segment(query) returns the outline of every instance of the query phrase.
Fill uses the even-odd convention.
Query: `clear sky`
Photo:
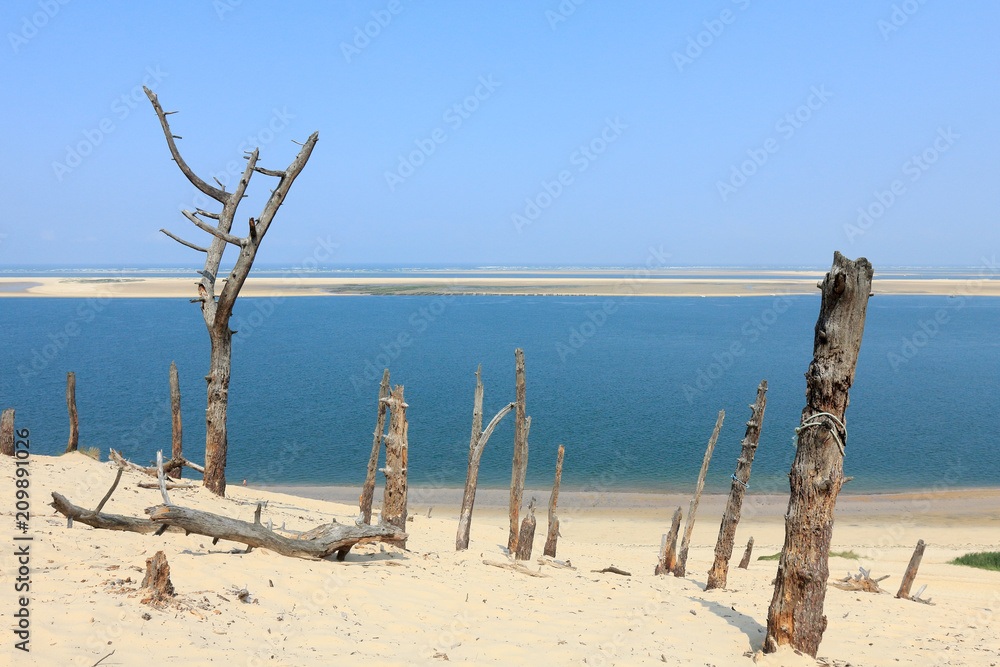
[[[329,265],[634,265],[663,263],[650,247],[669,253],[671,265],[828,266],[835,248],[879,265],[975,266],[998,252],[1000,4],[930,0],[847,2],[728,0],[661,2],[579,0],[287,2],[225,0],[193,2],[85,2],[81,0],[7,0],[2,5],[0,140],[0,268],[25,265],[196,266],[203,257],[158,233],[162,226],[198,244],[208,241],[178,210],[205,204],[171,161],[157,119],[140,86],[151,85],[168,111],[184,157],[207,180],[243,166],[242,149],[258,144],[263,167],[284,169],[310,132],[319,131],[320,141],[257,254],[259,263],[294,265],[313,255],[320,242],[338,245]],[[257,215],[273,179],[256,174],[236,221]]]

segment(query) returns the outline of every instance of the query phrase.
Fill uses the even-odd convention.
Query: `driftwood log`
[[[15,453],[15,408],[8,408],[3,410],[2,415],[0,415],[0,455],[10,456],[13,457]]]
[[[64,451],[69,452],[78,451],[79,435],[78,417],[75,392],[76,380],[74,372],[67,372],[66,400],[70,426],[67,449]]]
[[[918,541],[903,577],[900,587],[895,598],[911,599],[910,590],[917,573],[925,548],[925,544],[922,539]]]
[[[509,528],[508,550],[512,553],[516,552],[518,537],[518,521],[522,498],[528,458],[528,432],[530,424],[526,416],[526,408],[525,371],[524,354],[522,348],[516,348],[515,353],[516,394],[515,399],[515,433],[511,483],[510,489]]]
[[[708,574],[706,590],[726,587],[730,559],[734,548],[736,531],[740,518],[743,499],[748,488],[752,465],[759,440],[766,403],[767,381],[763,379],[758,387],[755,403],[751,405],[752,415],[747,423],[740,456],[734,473],[726,508],[721,523],[715,550],[715,557],[713,565]]]
[[[134,532],[144,534],[156,532],[164,527],[147,519],[107,513],[91,510],[75,505],[66,498],[57,492],[53,492],[51,506],[57,511],[71,520],[100,529]],[[167,532],[184,532],[181,527],[167,526]]]
[[[683,577],[686,573],[686,564],[697,510],[704,485],[710,461],[724,420],[725,412],[720,410],[718,414],[716,423],[705,453],[700,471],[695,493],[691,501],[682,541],[673,573],[677,577]]]
[[[157,466],[143,467],[131,462],[124,458],[120,453],[113,449],[109,449],[109,459],[120,467],[139,472],[155,477],[157,476]],[[183,458],[173,458],[164,462],[163,467],[164,472],[168,473],[178,467],[185,466],[200,473],[204,474],[204,467]]]
[[[479,437],[474,450],[471,455],[467,473],[467,477],[456,539],[456,550],[463,550],[468,548],[471,528],[471,518],[474,506],[477,487],[479,466],[484,449],[493,431],[505,415],[515,408],[515,403],[509,403],[496,414]]]
[[[769,607],[764,651],[769,654],[786,644],[815,658],[827,623],[823,610],[829,572],[828,561],[836,500],[844,481],[843,464],[847,436],[845,416],[864,329],[867,303],[871,293],[873,268],[866,258],[851,261],[836,251],[831,269],[819,286],[822,292],[821,306],[814,337],[814,357],[806,374],[806,402],[797,431],[797,448],[790,472],[790,496],[785,522],[785,539],[779,562],[774,593]]]
[[[665,574],[672,572],[676,565],[677,561],[676,551],[677,547],[677,542],[682,514],[682,510],[679,506],[673,514],[671,526],[669,533],[663,536],[661,543],[660,555],[657,565],[654,570],[654,574],[658,575]]]
[[[548,523],[547,536],[542,554],[555,559],[557,547],[557,542],[559,535],[559,522],[556,511],[564,457],[564,446],[560,445],[558,450],[554,484],[549,503],[548,510]]]
[[[744,569],[748,569],[750,561],[754,543],[754,538],[750,537],[747,544],[744,554],[737,568]]]
[[[890,577],[890,575],[885,575],[876,579],[871,578],[869,570],[859,567],[859,573],[853,576],[849,574],[844,578],[834,582],[830,582],[830,585],[843,590],[852,591],[858,591],[874,593],[879,593],[883,592],[879,585],[880,582]]]
[[[391,390],[385,402],[389,409],[390,419],[389,430],[385,437],[386,452],[384,473],[386,478],[381,518],[383,522],[396,526],[400,531],[405,531],[407,516],[407,472],[408,450],[406,407],[408,407],[404,400],[404,385],[398,385]]]
[[[172,425],[172,442],[171,459],[183,459],[183,436],[181,406],[181,396],[179,384],[179,377],[176,364],[173,360],[170,366],[169,377]],[[182,473],[182,465],[171,470],[168,474],[172,479],[181,479]]]
[[[364,483],[360,500],[360,511],[363,523],[367,524],[371,523],[372,506],[376,477],[383,439],[387,405],[386,400],[389,394],[390,382],[389,370],[385,368],[380,386],[377,419],[376,425],[373,437],[373,443],[367,469],[366,479]]]

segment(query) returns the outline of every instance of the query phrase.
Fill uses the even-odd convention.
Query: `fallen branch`
[[[504,569],[512,570],[529,576],[543,578],[547,578],[548,575],[530,570],[522,565],[514,563],[505,563],[486,560],[482,560],[484,564]]]
[[[188,489],[197,488],[195,485],[169,482],[165,484],[167,490],[180,489]],[[141,488],[150,489],[159,489],[160,485],[156,482],[140,482],[136,485]]]
[[[554,567],[572,570],[576,570],[577,568],[571,565],[571,561],[568,559],[565,561],[557,560],[548,556],[540,556],[536,562],[541,565],[548,565]]]
[[[866,570],[862,567],[859,567],[859,574],[852,576],[849,573],[845,578],[829,583],[833,586],[843,590],[852,591],[859,591],[875,593],[879,593],[883,592],[877,583],[889,578],[889,574],[876,579],[870,578],[870,570]]]
[[[59,493],[53,492],[51,506],[68,518],[99,529],[103,529],[135,532],[143,534],[155,532],[164,526],[145,519],[106,513],[95,512],[75,505]],[[168,527],[169,532],[184,532],[182,528]]]
[[[597,573],[612,573],[621,575],[626,576],[632,576],[631,573],[620,569],[613,566],[608,567],[600,570],[592,570],[592,572]]]
[[[123,467],[143,473],[155,477],[157,476],[157,466],[147,467],[140,466],[125,459],[120,453],[113,449],[109,449],[109,459],[121,467]],[[185,466],[204,475],[204,467],[190,461],[182,457],[176,457],[164,462],[163,469],[165,473],[182,466]]]

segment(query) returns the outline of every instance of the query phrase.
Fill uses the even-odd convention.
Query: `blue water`
[[[563,482],[566,488],[691,490],[718,410],[727,414],[706,485],[711,492],[727,489],[759,380],[769,381],[768,404],[749,491],[785,491],[793,453],[792,436],[801,411],[819,301],[817,297],[646,298],[431,296],[352,296],[238,300],[229,411],[229,480],[276,484],[361,484],[371,446],[381,369],[388,364],[394,384],[404,384],[408,410],[411,484],[460,487],[465,478],[476,367],[481,363],[485,394],[484,422],[514,396],[514,348],[526,350],[527,412],[532,417],[528,485],[549,487],[559,443],[567,446]],[[16,407],[18,428],[30,428],[35,453],[54,454],[64,450],[68,431],[65,401],[65,372],[76,371],[82,446],[113,447],[139,463],[170,447],[168,366],[175,359],[180,370],[186,455],[202,461],[208,341],[199,309],[185,299],[120,299],[98,300],[17,298],[0,300],[0,407]],[[848,416],[846,474],[855,478],[844,492],[871,492],[955,486],[997,486],[1000,481],[997,398],[1000,375],[1000,299],[898,296],[872,298]],[[511,415],[496,429],[483,457],[480,485],[501,487],[509,484],[514,424]]]

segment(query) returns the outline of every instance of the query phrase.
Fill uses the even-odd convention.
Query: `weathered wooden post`
[[[564,455],[564,446],[560,445],[558,450],[554,484],[548,507],[548,521],[547,538],[544,546],[543,555],[555,558],[559,533],[559,522],[556,512]]]
[[[674,512],[669,533],[663,536],[661,543],[660,556],[657,565],[654,570],[654,574],[658,575],[670,573],[676,567],[677,561],[676,548],[682,514],[682,510],[679,506]]]
[[[806,374],[806,403],[797,432],[797,449],[790,473],[790,498],[785,521],[785,539],[779,562],[774,593],[769,609],[764,651],[769,653],[786,644],[815,658],[827,621],[823,611],[828,575],[828,560],[837,495],[844,482],[843,463],[846,440],[845,415],[864,328],[867,303],[871,292],[873,269],[867,259],[850,260],[836,251],[832,267],[820,285],[822,300],[814,338],[814,357]]]
[[[689,511],[681,546],[673,572],[676,577],[683,577],[686,573],[686,563],[697,509],[704,486],[705,479],[714,448],[726,414],[720,409],[714,429],[705,453],[696,488],[695,494],[690,504]]]
[[[523,491],[528,457],[528,431],[530,427],[530,421],[526,416],[525,393],[525,373],[524,356],[522,348],[516,348],[515,353],[516,369],[515,434],[510,496],[509,520],[510,518],[508,549],[512,554],[516,551],[518,539],[518,518],[523,495]]]
[[[67,378],[66,399],[69,416],[70,428],[67,449],[64,451],[69,452],[77,451],[78,447],[79,434],[77,409],[75,395],[75,372],[67,372]]]
[[[169,375],[172,419],[172,459],[178,459],[183,457],[182,449],[183,443],[181,408],[181,396],[179,386],[179,378],[176,363],[172,360]],[[169,472],[168,476],[174,479],[181,479],[183,466],[178,466]]]
[[[518,538],[518,543],[515,556],[516,560],[530,560],[533,544],[534,535],[536,526],[535,511],[535,502],[532,498],[528,508],[528,516],[525,517],[521,525]]]
[[[0,455],[10,456],[13,457],[15,453],[15,432],[14,428],[15,422],[15,408],[8,408],[3,410],[2,415],[0,415]]]
[[[726,587],[729,561],[732,556],[737,526],[740,520],[742,504],[745,492],[748,488],[752,464],[758,444],[766,402],[767,381],[763,379],[758,387],[755,403],[751,405],[752,415],[747,424],[741,452],[733,478],[725,512],[721,522],[719,535],[715,549],[715,559],[712,567],[709,571],[705,590]]]
[[[456,550],[463,550],[468,548],[471,526],[471,518],[475,500],[478,478],[478,472],[482,454],[491,434],[497,425],[506,414],[515,408],[515,403],[509,403],[497,413],[480,436],[472,455],[467,472],[467,477],[456,539]]]
[[[404,385],[396,385],[385,400],[390,412],[390,424],[388,433],[385,435],[386,463],[384,470],[386,481],[381,519],[405,532],[407,516],[407,456],[408,452],[406,408],[408,407],[404,400]],[[405,540],[401,546],[405,547]]]
[[[378,465],[384,433],[384,429],[387,404],[386,400],[389,394],[389,370],[385,369],[380,386],[379,395],[377,423],[374,433],[372,449],[367,469],[367,473],[360,500],[360,510],[363,524],[371,524],[372,503]]]
[[[917,543],[906,570],[899,589],[896,595],[896,598],[910,599],[910,590],[917,573],[925,548],[925,542],[921,539]]]
[[[747,544],[744,554],[737,568],[747,569],[750,562],[752,552],[754,543],[754,538],[750,537]]]

